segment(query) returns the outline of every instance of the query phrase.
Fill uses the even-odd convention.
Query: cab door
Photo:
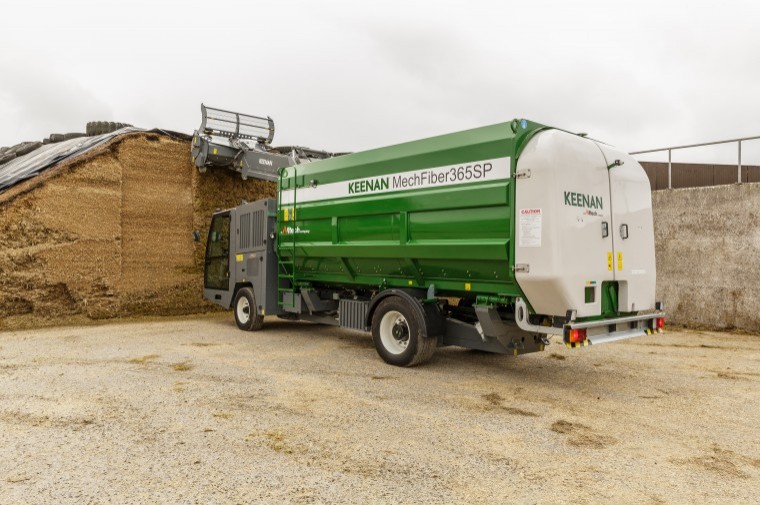
[[[229,269],[230,259],[230,225],[231,217],[229,212],[213,216],[207,240],[204,273],[204,287],[206,290],[223,291],[229,291],[229,287],[230,273]]]
[[[632,312],[655,308],[656,267],[653,220],[650,182],[645,172],[638,162],[629,155],[607,145],[597,144],[605,158],[609,174],[611,202],[611,232],[614,255],[614,276],[619,285],[618,302],[618,310],[624,312]]]

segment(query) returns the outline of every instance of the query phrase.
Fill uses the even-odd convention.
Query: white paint
[[[651,202],[648,179],[640,165],[629,156],[615,149],[556,129],[539,133],[529,142],[517,163],[516,170],[531,170],[531,177],[516,180],[516,213],[541,208],[542,247],[537,247],[523,237],[529,232],[522,227],[523,214],[516,215],[520,229],[515,251],[515,263],[531,265],[528,271],[516,272],[516,279],[534,310],[540,314],[563,316],[567,310],[577,310],[578,317],[598,316],[601,312],[601,297],[598,290],[594,303],[585,303],[585,288],[589,281],[600,287],[603,281],[620,280],[619,307],[621,311],[654,309],[655,268]],[[629,238],[624,240],[620,236],[620,224],[628,224]],[[603,237],[603,221],[608,223],[609,236]],[[624,165],[606,168],[616,159],[623,161]],[[618,269],[618,252],[622,253],[622,268]],[[608,266],[608,254],[612,255],[612,271]]]
[[[506,180],[510,175],[510,157],[480,160],[457,164],[381,175],[373,177],[355,179],[298,188],[296,192],[296,203],[310,202],[346,198],[363,197],[402,191],[429,189],[449,186]],[[282,205],[291,205],[293,201],[293,190],[284,190],[282,194]]]
[[[615,279],[621,283],[618,299],[620,311],[635,311],[634,307],[649,308],[654,307],[656,276],[654,233],[650,183],[646,174],[637,161],[627,154],[605,144],[598,144],[608,165],[619,159],[623,164],[618,166],[614,166],[609,170],[612,208],[612,221],[610,229],[615,244]],[[628,238],[623,240],[619,230],[623,224],[628,226]],[[623,270],[618,270],[617,257],[621,252],[623,256]]]
[[[613,280],[613,272],[608,270],[606,254],[612,250],[612,238],[602,236],[602,221],[609,221],[609,184],[604,157],[592,141],[556,129],[539,133],[529,142],[517,163],[516,170],[531,170],[531,178],[516,180],[516,210],[542,208],[542,247],[526,246],[516,236],[515,263],[531,265],[528,272],[516,272],[516,278],[532,307],[539,314],[564,316],[567,310],[577,310],[578,317],[598,315],[601,311],[601,296],[596,296],[594,303],[585,304],[585,290],[587,283],[595,281],[598,287],[604,281]],[[590,209],[577,203],[579,194],[599,196],[603,202],[602,208]],[[575,195],[572,199],[566,191]]]

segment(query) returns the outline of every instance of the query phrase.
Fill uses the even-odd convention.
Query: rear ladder
[[[283,219],[283,225],[282,229],[278,229],[276,234],[277,240],[278,266],[278,305],[286,309],[296,309],[296,269],[295,265],[296,257],[296,240],[297,232],[296,217],[297,169],[293,165],[293,187],[292,212],[290,218],[287,206],[283,205],[282,195],[283,191],[283,175],[285,169],[279,170],[278,191],[278,210],[277,217],[278,223],[281,215]],[[292,240],[292,246],[290,250],[290,259],[284,260],[280,254],[282,241],[282,237],[287,231],[288,222],[292,222],[292,233],[289,234]],[[285,293],[290,293],[290,304],[286,303],[285,298]]]

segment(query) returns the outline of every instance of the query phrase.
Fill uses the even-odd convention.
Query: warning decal
[[[519,214],[519,232],[518,243],[519,247],[541,247],[542,223],[542,208],[534,208],[532,209],[520,209]]]

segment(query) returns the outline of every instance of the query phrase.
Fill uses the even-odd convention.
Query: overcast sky
[[[628,151],[741,136],[760,135],[760,1],[522,1],[324,1],[290,0],[254,1],[70,0],[66,1],[0,0],[0,146],[44,137],[53,132],[83,131],[87,120],[111,120],[190,133],[200,124],[200,103],[274,118],[278,129],[274,144],[296,144],[334,151],[355,151],[524,117],[605,140]],[[720,152],[735,158],[735,146]],[[747,145],[747,157],[760,151]]]

